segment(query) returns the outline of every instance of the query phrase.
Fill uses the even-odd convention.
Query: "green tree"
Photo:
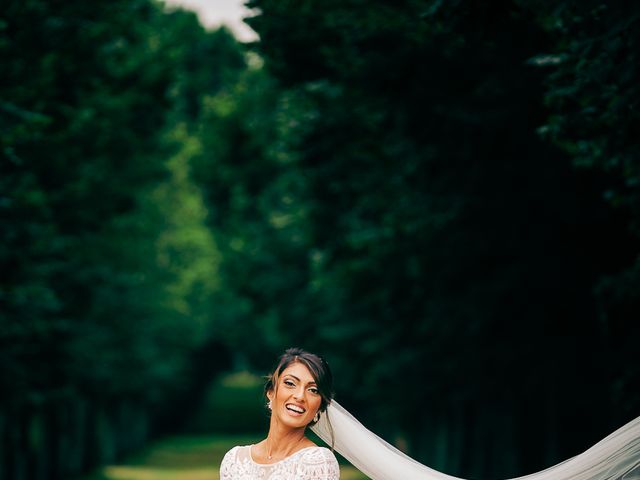
[[[532,59],[532,63],[548,70],[546,99],[552,113],[545,125],[540,128],[541,134],[553,141],[570,155],[576,168],[596,178],[596,187],[609,206],[606,214],[623,226],[623,231],[610,240],[613,247],[600,254],[611,262],[595,285],[600,319],[602,323],[615,380],[611,387],[620,422],[633,415],[640,403],[640,396],[631,392],[640,392],[640,371],[633,357],[633,341],[640,333],[636,320],[640,307],[638,293],[640,289],[640,264],[638,260],[638,245],[640,209],[640,152],[636,138],[639,115],[640,90],[636,81],[640,66],[633,54],[640,41],[637,27],[640,20],[640,7],[623,2],[564,1],[559,4],[552,2],[534,2],[540,21],[557,39],[555,48]],[[609,237],[612,232],[606,231],[601,235]]]
[[[604,348],[594,287],[619,261],[618,243],[627,237],[625,222],[611,214],[601,196],[599,183],[591,174],[573,169],[566,155],[540,138],[537,131],[550,114],[543,102],[548,71],[536,68],[531,60],[555,48],[556,39],[523,2],[465,2],[407,1],[389,5],[384,2],[296,2],[256,0],[249,4],[262,13],[249,21],[262,38],[257,46],[269,70],[296,100],[297,108],[291,112],[284,150],[293,161],[288,170],[304,181],[303,193],[297,199],[305,212],[301,225],[307,232],[307,257],[299,260],[313,273],[305,287],[311,292],[303,328],[283,311],[277,316],[296,341],[329,353],[339,370],[339,390],[347,402],[365,411],[387,436],[407,436],[413,453],[435,467],[467,476],[498,476],[525,473],[576,453],[603,435],[614,425],[604,413],[577,435],[575,427],[584,410],[614,411],[610,390],[615,381],[606,371],[619,366],[615,355],[603,363],[597,353]],[[492,435],[493,425],[501,425],[501,435]]]
[[[288,331],[289,326],[306,317],[309,276],[304,205],[299,201],[304,188],[303,179],[290,167],[292,160],[286,146],[290,104],[256,60],[256,65],[238,80],[234,88],[210,97],[206,100],[199,133],[203,146],[201,155],[194,162],[194,176],[205,192],[210,210],[210,225],[218,239],[222,255],[221,272],[225,289],[220,294],[217,312],[224,317],[220,320],[221,334],[240,356],[237,361],[264,369],[282,346],[297,337]]]
[[[224,89],[232,72],[243,70],[244,57],[228,31],[205,33],[193,14],[178,11],[166,16],[157,3],[144,0],[84,3],[27,1],[7,3],[0,18],[0,51],[3,73],[0,83],[0,305],[0,387],[0,438],[4,439],[0,476],[11,478],[65,478],[141,445],[148,438],[155,412],[190,386],[194,354],[215,336],[213,299],[218,287],[219,250],[207,224],[207,212],[200,191],[192,181],[190,162],[199,152],[199,142],[190,132],[205,92]],[[210,63],[195,64],[195,55],[209,56]],[[198,50],[194,55],[181,40]]]

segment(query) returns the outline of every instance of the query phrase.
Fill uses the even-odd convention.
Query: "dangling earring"
[[[319,421],[320,417],[320,411],[317,411],[316,415],[315,415],[313,420],[315,424],[316,423]]]
[[[270,410],[272,410],[272,402],[270,399],[267,405],[267,408]]]

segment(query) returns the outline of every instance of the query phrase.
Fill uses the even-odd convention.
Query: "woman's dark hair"
[[[321,397],[321,402],[320,411],[324,412],[334,396],[333,389],[333,377],[328,364],[322,357],[299,348],[289,348],[281,355],[277,364],[273,371],[267,378],[264,389],[265,395],[276,388],[280,376],[285,369],[292,364],[299,363],[306,366],[314,379],[316,386]],[[311,422],[311,426],[316,422]]]

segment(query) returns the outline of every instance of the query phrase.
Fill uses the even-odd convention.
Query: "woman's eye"
[[[312,393],[317,395],[320,392],[315,388],[311,388],[308,390]]]
[[[288,380],[286,380],[283,382],[286,386],[290,386],[291,387],[296,385],[292,382],[293,381]]]

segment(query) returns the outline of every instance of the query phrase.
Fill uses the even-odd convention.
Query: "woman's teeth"
[[[296,413],[300,413],[301,414],[305,412],[306,411],[302,408],[294,405],[286,405],[286,407],[287,409]]]

